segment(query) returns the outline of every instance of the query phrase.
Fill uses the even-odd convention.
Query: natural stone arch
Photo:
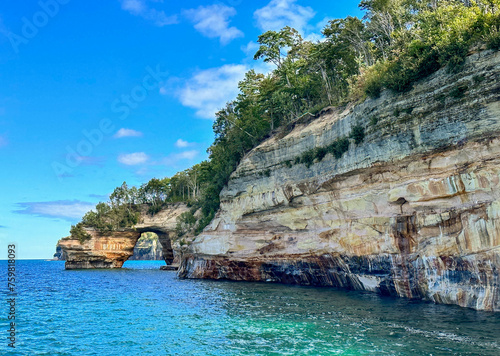
[[[164,259],[168,265],[173,263],[176,256],[171,239],[174,235],[178,216],[190,209],[184,204],[180,203],[167,206],[155,215],[148,214],[147,209],[143,209],[140,219],[138,224],[132,228],[124,229],[107,233],[103,233],[90,229],[87,230],[91,238],[81,243],[76,239],[69,237],[61,239],[58,244],[64,252],[66,256],[65,269],[71,269],[117,268],[122,268],[124,262],[130,258],[133,254],[134,248],[143,232],[153,232],[157,234],[162,245]]]
[[[156,234],[160,243],[162,247],[163,259],[167,265],[173,264],[175,258],[175,254],[172,245],[171,236],[174,234],[171,232],[166,232],[163,230],[152,227],[153,228],[141,228],[136,230],[141,234],[149,232],[152,232]],[[137,243],[138,239],[136,242]]]

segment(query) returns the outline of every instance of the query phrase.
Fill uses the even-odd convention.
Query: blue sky
[[[83,214],[125,181],[130,185],[139,185],[154,177],[170,176],[207,158],[206,150],[213,140],[212,127],[214,112],[237,95],[237,84],[247,70],[253,68],[262,72],[270,69],[261,62],[253,61],[257,36],[267,30],[277,30],[286,25],[296,27],[306,39],[319,40],[321,27],[330,19],[361,15],[357,7],[358,1],[278,0],[177,1],[167,0],[22,0],[3,0],[0,4],[0,234],[0,253],[6,254],[6,245],[12,241],[18,244],[19,258],[51,258],[58,239],[69,234],[70,225],[76,223]]]

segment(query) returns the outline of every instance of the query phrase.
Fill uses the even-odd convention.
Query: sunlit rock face
[[[180,277],[282,282],[307,285],[332,286],[411,298],[416,298],[486,310],[500,311],[500,221],[500,56],[498,52],[487,51],[470,55],[461,73],[451,74],[444,69],[417,83],[411,91],[402,94],[382,93],[381,97],[339,110],[329,109],[314,119],[296,123],[288,133],[270,138],[254,149],[244,158],[221,194],[221,208],[215,219],[192,243],[190,253],[184,256],[179,273]],[[297,156],[312,148],[326,146],[338,138],[348,136],[355,125],[364,126],[366,137],[358,146],[352,140],[348,151],[338,160],[329,154],[308,168],[303,164],[293,164]]]
[[[147,213],[146,207],[142,211],[139,224],[131,228],[113,232],[108,234],[99,233],[90,229],[86,231],[91,235],[91,239],[81,243],[76,239],[69,237],[61,239],[58,243],[66,258],[65,269],[119,268],[121,268],[124,262],[134,255],[134,248],[142,233],[147,232],[155,232],[158,236],[158,240],[161,245],[163,258],[167,264],[172,264],[176,255],[176,246],[172,244],[171,237],[175,230],[177,217],[184,212],[189,210],[185,204],[173,204],[166,207],[158,213],[153,216]]]
[[[90,230],[86,231],[93,237],[82,244],[77,240],[69,238],[60,240],[59,244],[66,253],[66,257],[65,269],[120,268],[123,264],[133,253],[134,247],[141,234],[141,233],[133,231],[119,231],[108,234],[103,234]]]

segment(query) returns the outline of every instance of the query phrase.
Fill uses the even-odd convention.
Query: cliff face
[[[77,240],[70,237],[64,238],[59,241],[58,245],[62,250],[66,257],[65,269],[74,269],[111,268],[121,268],[124,262],[134,254],[134,250],[142,233],[147,232],[155,232],[158,236],[158,240],[161,245],[163,257],[167,264],[173,264],[175,257],[175,253],[176,245],[172,246],[171,238],[176,226],[176,220],[178,216],[184,212],[190,210],[183,204],[174,204],[167,207],[154,216],[149,215],[145,208],[141,214],[140,223],[131,228],[113,232],[108,234],[104,234],[91,230],[86,230],[92,237],[82,244]]]
[[[59,241],[58,244],[56,246],[56,251],[53,256],[53,260],[58,261],[65,261],[66,259],[66,255],[64,251],[59,244]]]
[[[333,109],[324,112],[316,119],[297,124],[288,134],[270,138],[250,152],[232,175],[227,187],[221,194],[221,209],[210,225],[192,242],[190,254],[184,256],[179,275],[188,278],[223,278],[235,280],[268,281],[313,285],[333,286],[412,298],[417,298],[487,310],[500,310],[500,138],[500,53],[487,51],[470,56],[463,70],[456,75],[441,70],[415,86],[410,92],[399,94],[383,93],[379,99],[370,99],[341,111]],[[366,137],[357,145],[351,140],[349,149],[339,160],[329,154],[308,168],[303,164],[294,164],[296,156],[316,147],[325,147],[338,138],[349,136],[353,126],[364,126]]]
[[[135,245],[133,251],[133,255],[127,260],[160,260],[164,259],[163,254],[163,249],[158,236],[148,232],[141,235],[137,241]],[[67,259],[66,253],[60,245],[61,241],[59,241],[56,247],[56,251],[54,255],[53,260],[64,261]]]
[[[119,231],[108,234],[103,234],[90,230],[86,231],[93,237],[82,244],[77,240],[70,238],[64,238],[59,241],[59,245],[66,254],[66,258],[65,269],[120,268],[123,264],[133,253],[134,247],[141,234],[141,233],[133,231]]]

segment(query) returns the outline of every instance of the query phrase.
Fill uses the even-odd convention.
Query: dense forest
[[[364,12],[363,18],[349,17],[330,21],[322,31],[324,39],[315,43],[304,40],[294,28],[286,27],[278,31],[268,31],[258,37],[259,48],[254,57],[274,65],[274,70],[266,75],[250,70],[239,84],[240,94],[217,113],[213,126],[215,140],[208,150],[209,159],[169,178],[153,179],[139,188],[128,188],[125,183],[111,194],[109,203],[100,203],[83,217],[82,222],[71,228],[71,234],[82,241],[88,237],[82,227],[93,227],[103,232],[131,226],[137,222],[139,209],[146,204],[151,215],[157,212],[166,204],[177,202],[187,202],[192,210],[182,215],[178,222],[178,236],[190,233],[198,234],[211,221],[219,207],[219,194],[244,155],[266,138],[308,113],[314,115],[327,106],[338,106],[362,100],[368,96],[376,97],[385,89],[400,92],[409,90],[415,82],[444,67],[451,72],[458,72],[470,52],[485,49],[499,50],[500,46],[500,0],[364,0],[359,5]],[[304,164],[307,168],[315,160],[321,160],[328,152],[339,158],[349,147],[349,142],[360,143],[364,136],[363,127],[355,127],[349,138],[343,138],[326,147],[307,152],[289,164]]]

